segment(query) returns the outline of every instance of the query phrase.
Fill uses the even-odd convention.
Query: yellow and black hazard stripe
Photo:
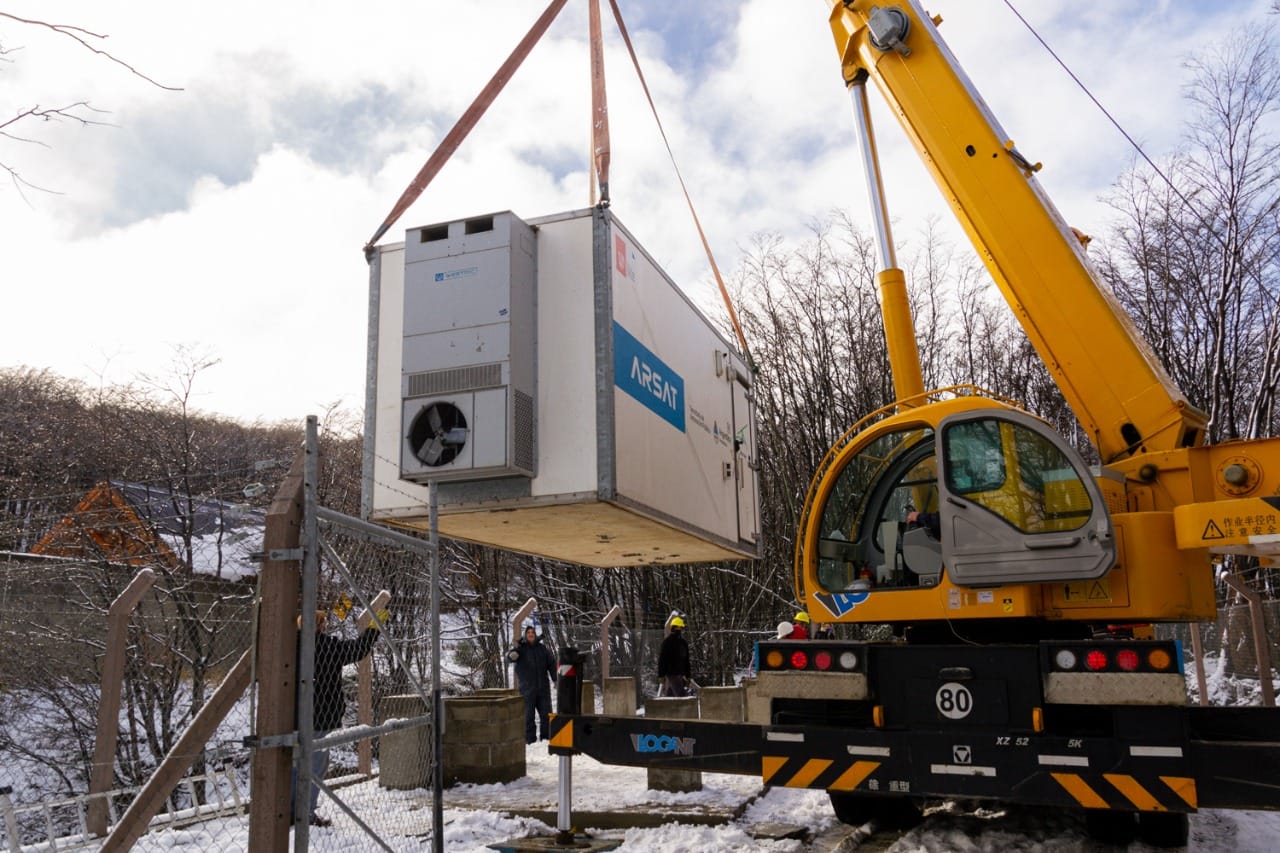
[[[1097,774],[1083,774],[1056,772],[1050,774],[1073,799],[1087,809],[1136,809],[1142,811],[1174,811],[1183,812],[1198,809],[1198,802],[1195,780],[1189,777],[1159,775],[1140,778],[1134,775],[1109,773]]]
[[[574,716],[552,713],[548,718],[550,729],[550,737],[548,743],[549,748],[554,752],[561,750],[577,752],[574,748]]]
[[[862,760],[834,760],[822,758],[812,758],[764,755],[762,759],[762,780],[764,784],[775,786],[853,791],[880,766],[882,762]]]

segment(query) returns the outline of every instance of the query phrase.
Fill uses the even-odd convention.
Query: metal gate
[[[317,497],[318,463],[316,419],[308,420],[300,539],[302,560],[298,655],[297,728],[293,738],[293,788],[294,850],[304,853],[309,849],[420,849],[428,837],[437,851],[442,849],[440,730],[432,721],[440,718],[440,586],[434,486],[430,492],[431,538],[428,542],[320,506]],[[369,657],[375,647],[387,666],[375,686]],[[306,630],[307,614],[316,614],[316,631]],[[345,695],[354,686],[354,703]]]

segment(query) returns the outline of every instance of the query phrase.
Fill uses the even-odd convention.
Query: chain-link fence
[[[1263,695],[1254,622],[1248,604],[1238,604],[1219,609],[1216,621],[1191,624],[1157,625],[1156,635],[1161,638],[1178,640],[1182,646],[1189,695],[1193,701],[1200,701],[1198,677],[1195,668],[1193,632],[1199,635],[1204,657],[1202,664],[1206,681],[1206,697],[1209,705],[1261,704]],[[1265,649],[1270,658],[1272,683],[1280,682],[1276,668],[1280,663],[1280,601],[1262,601],[1260,609],[1263,617],[1261,631]]]
[[[290,797],[252,804],[253,748],[261,707],[253,669],[259,580],[222,561],[222,576],[193,571],[193,560],[143,562],[49,556],[0,558],[0,848],[93,849],[101,844],[101,828],[127,822],[141,795],[159,793],[161,804],[135,849],[166,849],[180,843],[204,849],[248,850],[253,809],[289,813]],[[309,786],[303,785],[304,818],[292,837],[318,849],[421,849],[432,842],[434,827],[432,696],[434,686],[430,562],[421,550],[340,524],[326,523],[303,549],[316,553],[314,608],[323,618],[311,667],[293,659],[309,686],[314,729],[297,750],[302,779],[317,775],[315,821],[310,823]],[[441,763],[447,783],[462,765],[487,765],[500,774],[519,774],[523,747],[523,708],[506,655],[514,626],[461,613],[444,613],[440,682],[447,721]],[[1198,631],[1205,655],[1206,689],[1212,704],[1256,704],[1261,702],[1253,621],[1247,605],[1225,607],[1212,624],[1158,626],[1158,635],[1182,641],[1191,701],[1199,698],[1190,631]],[[553,653],[571,645],[586,655],[587,678],[595,683],[595,711],[601,711],[605,649],[609,676],[635,679],[638,704],[656,693],[661,628],[634,629],[619,618],[603,635],[599,624],[566,624],[534,616]],[[1266,648],[1280,661],[1280,602],[1263,602]],[[705,643],[730,641],[701,626],[689,636],[696,680]],[[380,629],[363,629],[361,618],[377,617],[383,590],[388,593]],[[165,755],[185,755],[175,776],[163,778]],[[746,648],[765,635],[739,632],[730,640]],[[308,750],[324,758],[306,762]]]
[[[190,563],[157,558],[121,564],[107,560],[14,558],[0,563],[0,792],[7,845],[44,845],[44,849],[76,849],[115,824],[224,679],[252,647],[254,582],[231,573],[221,577],[192,573]],[[251,698],[243,695],[234,702],[165,799],[154,827],[179,826],[198,820],[242,814],[248,801],[250,755],[242,740],[249,732]]]

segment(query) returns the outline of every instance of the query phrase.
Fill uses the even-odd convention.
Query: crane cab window
[[[947,455],[946,486],[951,493],[979,505],[1025,534],[1074,530],[1088,523],[1093,506],[1084,484],[1061,449],[1039,434],[1019,424],[991,418],[948,424],[943,434]]]
[[[905,517],[913,510],[937,511],[937,490],[934,432],[925,426],[880,435],[849,459],[836,476],[821,509],[817,568],[819,584],[829,592],[914,587],[935,583],[941,568],[940,547],[935,539],[924,543],[923,550],[904,548],[904,539],[911,543]],[[914,538],[920,539],[925,530],[917,530]],[[914,554],[914,564],[905,554]]]

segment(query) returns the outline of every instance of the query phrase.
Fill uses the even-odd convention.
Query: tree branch
[[[45,28],[71,39],[79,44],[87,50],[108,60],[124,68],[137,77],[146,81],[159,88],[170,91],[182,91],[182,87],[174,87],[161,84],[109,52],[90,44],[87,38],[105,40],[108,36],[104,34],[99,34],[80,27],[61,24],[53,24],[43,21],[23,18],[0,11],[0,18],[6,18],[16,22]]]

